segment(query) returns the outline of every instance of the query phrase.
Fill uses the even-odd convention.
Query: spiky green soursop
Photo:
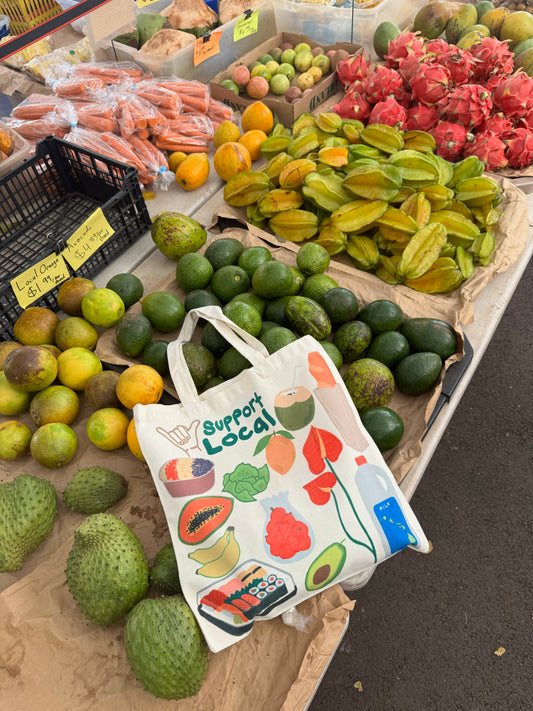
[[[57,513],[56,494],[54,487],[50,482],[40,477],[24,474],[20,474],[13,481],[0,484],[0,573],[20,569],[24,562],[25,557],[45,540],[51,531]]]
[[[123,476],[104,467],[98,466],[82,468],[74,474],[63,493],[63,498],[66,508],[75,511],[86,514],[102,513],[116,504],[127,494],[128,484]]]
[[[202,686],[207,670],[208,650],[205,640],[190,608],[181,594],[157,599],[147,598],[138,603],[132,610],[127,619],[124,632],[125,645],[128,658],[137,679],[141,682],[145,689],[157,697],[168,699],[180,699],[196,695]]]
[[[162,547],[156,555],[154,560],[154,564],[150,572],[150,582],[169,595],[175,594],[181,592],[181,588],[176,557],[172,544],[168,543]]]
[[[111,514],[101,513],[88,516],[76,530],[74,536],[74,543],[67,560],[66,575],[69,590],[87,618],[95,624],[105,626],[112,624],[124,616],[146,595],[149,585],[149,568],[145,554],[135,534],[125,522]]]

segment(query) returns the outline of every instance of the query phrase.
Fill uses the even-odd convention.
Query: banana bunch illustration
[[[190,553],[188,557],[203,565],[195,573],[206,577],[215,578],[222,577],[230,572],[238,562],[240,555],[240,547],[234,536],[234,527],[230,525],[211,547],[200,549]]]

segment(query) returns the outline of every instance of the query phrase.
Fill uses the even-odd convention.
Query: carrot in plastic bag
[[[99,154],[117,161],[131,165],[138,169],[141,164],[144,171],[145,165],[135,156],[135,161],[130,160],[129,158],[125,159],[124,154],[118,151],[111,145],[103,139],[103,135],[92,130],[76,127],[71,130],[68,140],[87,149]],[[116,138],[119,138],[113,134],[107,134],[108,136],[112,135]]]
[[[178,94],[183,104],[183,111],[186,112],[191,110],[195,110],[205,114],[207,112],[210,96],[208,87],[200,82],[193,80],[189,81],[179,79],[175,77],[163,77],[156,80],[157,84]]]
[[[98,96],[98,94],[106,90],[106,83],[100,78],[64,78],[53,83],[52,88],[55,95],[59,97],[66,98],[90,99]]]
[[[146,170],[146,165],[130,146],[127,140],[112,133],[102,133],[100,138],[118,153],[123,161],[135,166],[140,170]]]
[[[182,108],[182,101],[179,95],[175,92],[165,87],[160,85],[155,80],[144,80],[138,84],[133,88],[132,92],[148,101],[153,105],[158,107],[180,112]]]
[[[40,118],[31,120],[18,119],[13,117],[6,117],[3,120],[20,135],[25,138],[32,140],[38,140],[47,136],[52,135],[56,137],[63,138],[68,134],[71,127],[68,121],[54,112],[50,112]]]
[[[33,101],[30,101],[30,96],[12,109],[12,116],[18,119],[30,120],[37,119],[55,110],[57,106],[62,104],[66,101],[57,97],[45,95],[33,95]],[[41,96],[40,100],[37,102],[37,96]]]
[[[126,61],[122,62],[89,62],[73,65],[72,70],[72,75],[77,78],[99,78],[106,84],[117,84],[125,81],[136,82],[140,81],[143,75],[140,67],[133,62]]]

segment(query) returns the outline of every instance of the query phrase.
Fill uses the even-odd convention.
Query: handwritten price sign
[[[258,11],[247,10],[243,16],[238,19],[234,27],[233,41],[236,42],[258,31]]]
[[[74,270],[78,269],[99,247],[113,235],[115,231],[108,222],[100,207],[79,227],[66,242],[66,248],[62,253],[67,261]]]
[[[210,57],[214,56],[220,52],[219,44],[222,31],[215,31],[202,36],[194,42],[193,61],[193,65],[196,66]]]
[[[16,298],[21,307],[25,308],[51,290],[59,284],[65,281],[71,276],[62,255],[51,254],[22,273],[13,279],[10,283]]]

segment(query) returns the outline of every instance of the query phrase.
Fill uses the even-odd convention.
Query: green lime
[[[172,332],[180,328],[185,316],[185,308],[183,302],[175,295],[166,291],[155,291],[146,295],[141,302],[142,313],[149,319],[154,328],[164,333]]]
[[[322,305],[322,300],[326,292],[334,288],[338,288],[338,284],[331,276],[324,274],[315,274],[308,277],[305,281],[301,290],[300,295],[310,298]]]
[[[387,451],[398,445],[402,438],[404,433],[404,424],[402,418],[396,412],[385,406],[376,406],[364,410],[361,414],[361,420],[364,427],[372,438],[381,452]]]
[[[228,303],[235,295],[248,291],[250,284],[250,280],[246,271],[237,265],[225,265],[216,270],[213,275],[211,282],[211,287],[212,291],[222,303]]]
[[[168,360],[167,356],[168,342],[164,340],[156,339],[146,345],[142,352],[142,363],[150,366],[156,370],[161,376],[166,376],[169,372]]]
[[[260,332],[262,320],[259,311],[252,305],[244,302],[232,301],[224,306],[222,310],[224,315],[244,330],[254,336],[258,336]]]
[[[119,295],[124,303],[125,310],[141,299],[144,292],[144,288],[140,279],[132,273],[120,273],[113,276],[106,285],[106,288],[110,289]]]
[[[406,337],[398,331],[386,331],[374,337],[367,351],[367,357],[372,358],[385,364],[390,368],[394,368],[398,363],[410,353],[409,343]]]
[[[320,343],[332,361],[335,366],[339,369],[342,367],[344,361],[341,353],[337,347],[333,342],[329,341],[321,341]]]
[[[282,262],[273,260],[264,262],[255,271],[252,278],[252,286],[255,292],[266,299],[275,299],[289,294],[293,284],[293,275],[288,265]]]
[[[210,291],[203,289],[196,289],[187,293],[184,301],[184,305],[187,312],[195,308],[212,305],[222,306],[220,300]]]
[[[219,376],[226,380],[228,380],[236,376],[246,369],[251,367],[251,363],[238,351],[234,347],[230,347],[221,357],[218,362],[218,366],[217,371]]]
[[[291,266],[289,268],[292,274],[292,285],[289,294],[292,295],[296,295],[300,293],[302,287],[306,277],[300,270],[295,267]]]
[[[298,269],[307,276],[324,273],[330,264],[330,256],[327,250],[320,244],[310,242],[300,247],[296,258]]]
[[[266,321],[271,321],[277,323],[275,325],[288,326],[289,322],[286,315],[286,306],[292,295],[285,295],[267,303],[263,316]]]
[[[204,253],[205,257],[210,261],[215,271],[226,265],[233,265],[237,264],[238,260],[244,249],[242,244],[237,238],[223,237],[209,243]]]
[[[149,319],[141,313],[126,313],[117,324],[115,330],[115,338],[118,349],[124,354],[132,358],[137,358],[152,338],[152,325]]]
[[[254,247],[245,248],[238,259],[238,265],[245,269],[251,279],[255,271],[259,265],[267,261],[271,261],[273,258],[269,249],[262,246],[252,246]]]
[[[249,304],[258,310],[262,318],[264,313],[266,305],[266,301],[262,298],[256,294],[252,292],[246,292],[237,295],[228,303],[239,302],[243,302]]]
[[[288,344],[297,340],[297,336],[289,329],[282,326],[274,326],[261,335],[260,340],[267,349],[270,355],[271,354]]]
[[[348,289],[341,287],[334,287],[325,293],[322,298],[322,305],[331,320],[333,325],[337,326],[356,319],[357,314],[359,310],[357,298],[353,292]]]
[[[374,336],[385,331],[393,331],[398,329],[403,322],[403,313],[400,307],[390,300],[383,299],[376,300],[366,305],[357,315],[357,319],[368,324]]]
[[[187,293],[199,289],[204,289],[209,285],[214,271],[212,265],[206,257],[196,252],[192,252],[182,256],[177,263],[176,268],[176,279],[179,286]]]
[[[228,342],[216,329],[212,323],[207,322],[202,329],[201,336],[201,344],[209,350],[216,358],[220,358],[221,356],[230,346]]]
[[[207,348],[200,344],[194,343],[186,343],[182,346],[184,358],[186,362],[192,379],[197,389],[200,390],[204,387],[208,380],[215,375],[215,357]]]

